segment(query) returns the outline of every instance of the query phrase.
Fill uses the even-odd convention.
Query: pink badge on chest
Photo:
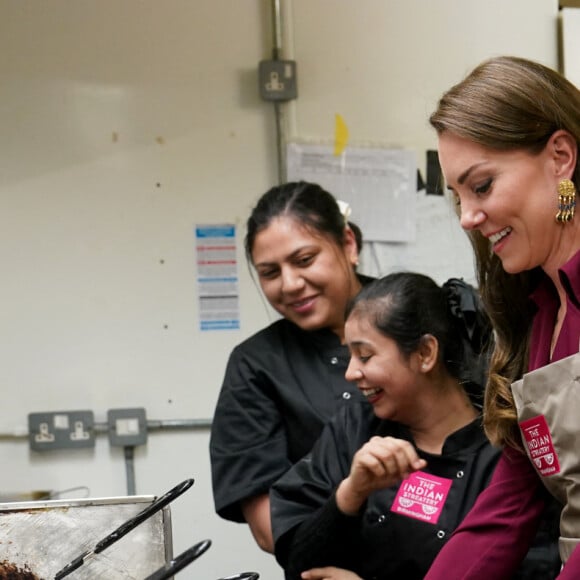
[[[407,479],[403,480],[391,509],[392,512],[434,524],[437,523],[451,487],[452,480],[419,471],[411,474]]]
[[[556,474],[560,472],[560,467],[558,457],[555,450],[549,428],[544,415],[542,415],[520,422],[520,428],[527,446],[529,456],[539,474],[543,476],[547,476]]]

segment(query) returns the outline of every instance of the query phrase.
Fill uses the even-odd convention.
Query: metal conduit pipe
[[[212,419],[171,419],[167,420],[147,420],[147,427],[148,431],[190,430],[210,430],[212,423]],[[0,432],[0,441],[13,441],[27,439],[29,438],[29,432],[26,430],[15,430],[11,432]],[[93,426],[95,434],[99,434],[108,433],[109,429],[108,423],[102,422],[95,422]]]
[[[278,176],[280,184],[284,183],[287,178],[287,170],[285,150],[285,146],[287,139],[287,122],[285,112],[285,103],[274,102],[274,107],[276,127],[277,155],[278,167]],[[280,0],[272,0],[273,53],[273,60],[280,60],[282,57],[282,28],[281,5]]]
[[[134,456],[134,452],[135,448],[132,446],[124,447],[124,454],[126,471],[127,491],[127,496],[136,495],[136,482],[135,477]]]
[[[212,424],[212,419],[176,419],[174,420],[147,420],[147,429],[151,431],[158,430],[197,430],[210,429]]]
[[[212,419],[171,419],[167,420],[147,420],[147,432],[160,431],[191,430],[210,430],[212,423]],[[135,446],[127,446],[123,448],[126,472],[127,492],[128,496],[136,495],[135,462]],[[28,431],[16,431],[0,433],[0,441],[11,441],[28,439],[29,435]],[[102,422],[95,422],[93,428],[95,435],[108,433],[110,424]]]

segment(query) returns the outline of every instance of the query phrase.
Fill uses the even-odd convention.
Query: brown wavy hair
[[[580,143],[580,93],[576,87],[557,72],[539,63],[516,57],[504,56],[490,59],[477,66],[466,78],[443,95],[429,121],[439,134],[447,131],[491,149],[502,151],[524,150],[536,155],[542,150],[553,133],[561,128],[567,131]],[[490,368],[484,403],[484,423],[487,435],[494,444],[521,448],[516,411],[510,385],[527,371],[533,308],[528,296],[538,282],[541,272],[539,268],[517,274],[509,274],[504,271],[500,260],[491,250],[489,241],[475,230],[468,233],[474,251],[478,283],[484,304],[495,330],[495,344],[490,363]],[[572,179],[578,188],[580,181],[580,169],[577,163]]]

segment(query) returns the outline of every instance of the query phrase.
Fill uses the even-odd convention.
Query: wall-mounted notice
[[[197,279],[199,302],[199,310],[200,330],[240,329],[239,301],[239,282],[237,268],[237,259],[235,229],[235,224],[215,224],[213,225],[197,225],[195,229],[196,243]]]
[[[287,148],[287,167],[288,181],[304,180],[317,183],[330,192],[338,199],[349,203],[352,211],[351,218],[362,230],[365,241],[394,242],[410,242],[415,240],[416,228],[417,166],[414,152],[400,149],[361,147],[348,147],[339,155],[334,155],[332,146],[290,143]]]

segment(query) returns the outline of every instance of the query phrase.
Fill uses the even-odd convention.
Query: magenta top
[[[545,488],[526,455],[511,448],[505,448],[489,485],[481,494],[470,512],[438,555],[424,580],[454,580],[492,578],[505,578],[514,573],[527,552],[534,536],[544,505],[543,495]],[[551,280],[546,276],[531,297],[538,308],[533,323],[530,347],[529,372],[580,351],[580,251],[559,270],[561,282],[567,293],[567,311],[551,360],[550,346],[559,304],[558,296]],[[576,548],[557,579],[562,580],[578,580],[580,576],[580,548]]]

